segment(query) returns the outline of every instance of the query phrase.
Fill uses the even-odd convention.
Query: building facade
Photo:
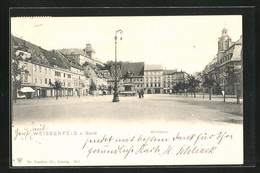
[[[145,64],[144,67],[144,89],[145,93],[150,94],[162,94],[163,92],[163,67],[164,66],[155,64],[149,65],[150,64]]]
[[[242,37],[241,35],[239,40],[235,42],[233,42],[228,34],[228,30],[227,28],[223,28],[222,33],[218,40],[218,51],[216,55],[213,59],[204,69],[203,74],[211,77],[215,80],[216,84],[213,88],[213,93],[217,94],[221,94],[224,90],[226,94],[231,94],[231,95],[239,93],[241,94],[242,92],[242,72],[243,74],[242,63],[243,59],[242,54],[242,49],[243,45],[242,41]]]
[[[120,95],[136,95],[137,92],[143,90],[144,88],[144,77],[143,79],[144,71],[144,63],[142,62],[119,62],[117,68],[117,73],[118,79],[117,77],[118,90]],[[111,65],[111,67],[109,71],[110,77],[107,81],[108,83],[108,87],[110,92],[112,93],[114,88],[115,82],[115,66],[113,65]]]
[[[180,82],[183,83],[184,83],[187,78],[187,73],[183,71],[177,71],[177,69],[173,69],[175,70],[164,70],[163,73],[163,93],[166,94],[168,93],[172,93],[174,85]]]
[[[89,87],[91,78],[86,76],[83,68],[78,61],[73,60],[69,57],[66,56],[57,50],[48,51],[44,49],[26,41],[11,35],[11,50],[15,53],[11,56],[16,56],[15,58],[19,60],[19,68],[22,69],[21,73],[16,79],[21,81],[21,85],[17,91],[18,98],[38,98],[53,97],[57,94],[60,96],[83,96],[88,95],[89,91]],[[61,88],[57,91],[55,91],[52,85],[55,81],[59,81],[61,84]],[[103,84],[103,79],[101,79]]]

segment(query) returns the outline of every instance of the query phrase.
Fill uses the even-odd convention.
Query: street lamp
[[[114,39],[115,37],[115,77],[114,92],[114,96],[112,102],[119,102],[118,90],[117,81],[117,75],[118,77],[117,70],[117,33],[120,33],[122,35],[123,32],[122,30],[116,30],[115,35]],[[120,38],[120,40],[122,40],[122,36]]]

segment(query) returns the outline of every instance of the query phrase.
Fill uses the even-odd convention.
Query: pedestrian
[[[140,99],[141,97],[141,93],[138,89],[138,93]]]
[[[144,96],[144,92],[142,88],[141,93],[142,99]]]

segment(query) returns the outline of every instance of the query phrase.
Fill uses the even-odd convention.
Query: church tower
[[[220,38],[219,36],[218,45],[218,52],[222,52],[229,48],[231,45],[231,39],[228,34],[228,30],[225,26],[222,31],[222,34]]]

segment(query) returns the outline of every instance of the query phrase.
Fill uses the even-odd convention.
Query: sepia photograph
[[[30,16],[10,17],[10,56],[11,72],[10,76],[11,98],[11,166],[16,167],[30,166],[34,167],[51,166],[125,166],[174,165],[240,165],[244,163],[243,110],[243,46],[242,15],[171,15],[165,16],[67,16],[60,17],[52,16]]]

